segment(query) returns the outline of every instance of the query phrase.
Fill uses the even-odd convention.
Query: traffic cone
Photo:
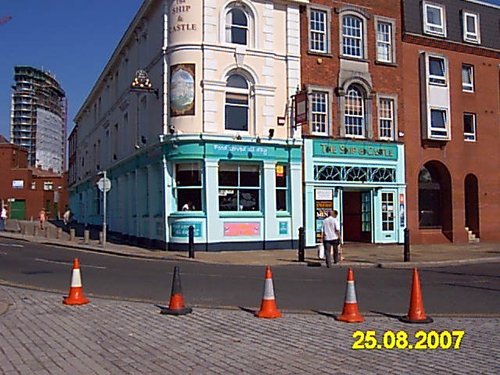
[[[78,258],[75,258],[73,262],[72,276],[71,280],[71,284],[69,294],[69,296],[64,298],[63,303],[67,305],[81,305],[86,304],[90,301],[83,295],[83,289],[81,279],[80,266]]]
[[[345,322],[350,323],[360,323],[364,321],[364,317],[359,313],[357,301],[355,288],[355,284],[353,272],[350,267],[348,270],[344,305],[342,313],[340,316],[335,317],[336,320]]]
[[[418,271],[415,267],[413,270],[413,275],[411,295],[409,310],[407,315],[399,318],[400,321],[408,323],[430,323],[434,320],[425,314],[422,295]]]
[[[278,318],[282,316],[281,312],[277,308],[276,302],[275,300],[273,282],[271,269],[268,265],[266,268],[265,277],[264,292],[261,304],[260,310],[254,314],[255,316],[261,318],[266,318],[271,319]]]
[[[184,299],[182,292],[181,284],[179,267],[175,265],[171,293],[170,301],[168,307],[157,305],[161,310],[161,314],[176,315],[184,315],[188,314],[192,312],[192,308],[185,306]]]

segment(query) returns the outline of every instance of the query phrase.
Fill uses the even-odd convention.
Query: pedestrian
[[[66,227],[70,224],[71,220],[71,215],[72,215],[71,211],[69,207],[66,207],[66,209],[63,215],[63,220],[64,224]]]
[[[336,210],[330,211],[326,214],[328,214],[327,218],[323,220],[322,234],[325,251],[326,264],[328,268],[331,266],[332,258],[332,248],[333,250],[333,257],[334,263],[338,263],[339,259],[340,228],[340,224],[337,218],[338,214]]]
[[[7,217],[8,217],[7,206],[2,206],[0,217],[0,231],[4,231],[5,229]]]
[[[39,214],[39,217],[40,229],[43,230],[45,229],[46,213],[43,207]]]

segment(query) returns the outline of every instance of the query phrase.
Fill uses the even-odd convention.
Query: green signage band
[[[373,142],[338,141],[323,141],[313,140],[313,155],[321,157],[353,157],[369,159],[397,160],[398,158],[397,144],[385,144]]]

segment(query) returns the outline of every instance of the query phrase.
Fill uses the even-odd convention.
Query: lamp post
[[[156,98],[159,99],[159,93],[158,89],[153,89],[151,81],[146,71],[142,69],[136,70],[136,72],[133,80],[130,85],[130,92],[134,92],[137,94],[136,113],[136,148],[140,147],[139,122],[139,105],[140,107],[139,99],[141,93],[150,94],[155,94]]]

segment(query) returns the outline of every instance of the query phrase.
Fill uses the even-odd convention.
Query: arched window
[[[365,114],[365,99],[362,91],[357,86],[353,85],[348,87],[345,99],[344,124],[346,136],[357,137],[365,137],[365,125],[366,121]]]
[[[361,18],[351,15],[344,15],[342,22],[342,55],[351,57],[360,58],[364,58],[364,37],[363,22]]]
[[[244,45],[248,45],[249,19],[247,14],[242,8],[238,7],[234,7],[227,12],[226,17],[226,42],[236,44]]]
[[[225,116],[225,130],[248,131],[249,115],[249,85],[247,79],[240,74],[234,73],[229,76],[226,82]]]
[[[419,174],[419,225],[422,229],[426,227],[431,228],[442,227],[441,216],[441,185],[435,172],[423,166]]]

